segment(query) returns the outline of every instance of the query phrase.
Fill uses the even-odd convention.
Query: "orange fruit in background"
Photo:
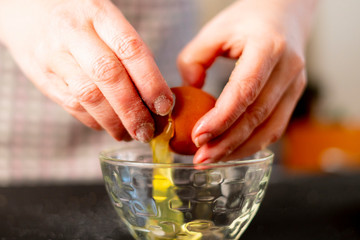
[[[171,114],[172,119],[174,126],[174,136],[170,139],[170,143],[169,143],[171,150],[177,153],[185,155],[193,155],[198,149],[192,141],[191,137],[191,133],[194,126],[197,121],[207,112],[214,107],[216,100],[214,97],[202,90],[192,87],[187,86],[183,87],[179,87],[171,88],[176,98],[175,105]],[[162,132],[167,122],[167,118],[156,116],[155,119],[156,125],[156,129],[155,136]]]

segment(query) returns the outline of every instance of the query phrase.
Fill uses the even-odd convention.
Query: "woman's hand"
[[[222,12],[203,28],[201,32],[185,48],[179,56],[178,65],[185,83],[199,87],[203,85],[206,71],[218,56],[223,56],[238,59],[237,63],[226,86],[217,101],[216,106],[197,122],[192,133],[193,140],[200,148],[195,155],[194,162],[198,163],[232,159],[249,155],[265,147],[269,144],[279,139],[283,132],[294,108],[306,84],[304,64],[304,51],[306,39],[309,31],[315,0],[245,0],[236,2]]]
[[[119,140],[126,139],[130,136],[144,142],[148,141],[153,137],[154,124],[150,111],[163,116],[170,111],[173,101],[171,92],[161,75],[150,52],[136,32],[117,8],[108,0],[35,0],[31,1],[21,0],[0,0],[0,38],[12,53],[15,59],[28,77],[36,84],[41,91],[86,125],[95,129],[105,129],[115,138]]]

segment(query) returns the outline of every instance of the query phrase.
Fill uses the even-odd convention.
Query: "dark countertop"
[[[313,239],[318,240],[351,240],[360,239],[360,174],[346,175],[307,176],[287,177],[271,182],[259,211],[241,239],[246,240],[272,239],[281,240]],[[55,240],[62,239],[82,239],[91,240],[132,239],[123,225],[119,225],[117,218],[102,184],[96,185],[78,185],[0,188],[0,240],[24,239],[29,240],[34,239],[38,240],[47,239]]]

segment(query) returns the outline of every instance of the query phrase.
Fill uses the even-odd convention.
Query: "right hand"
[[[97,1],[93,0],[35,0],[31,1],[21,0],[0,0],[0,38],[9,49],[24,72],[43,93],[59,104],[76,118],[89,127],[96,129],[104,129],[117,140],[122,140],[130,137],[143,142],[147,142],[153,137],[154,123],[150,111],[160,115],[166,115],[171,109],[173,101],[172,94],[161,74],[150,52],[134,29],[116,7],[108,0]]]
[[[179,56],[178,62],[184,81],[188,84],[199,87],[203,85],[205,79],[206,71],[219,56],[238,59],[233,71],[214,108],[204,115],[196,124],[192,133],[192,139],[200,147],[194,158],[194,163],[226,161],[233,159],[239,159],[253,154],[279,139],[283,133],[299,98],[304,90],[306,83],[304,56],[306,41],[310,31],[311,21],[317,0],[245,0],[237,1],[220,13],[203,28],[199,33],[185,48]]]

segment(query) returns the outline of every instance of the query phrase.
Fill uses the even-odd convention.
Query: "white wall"
[[[320,2],[313,32],[308,51],[308,68],[310,76],[314,76],[321,85],[323,93],[320,101],[318,113],[330,117],[334,116],[344,118],[348,120],[360,120],[360,0],[324,0]]]
[[[227,6],[231,4],[235,0],[197,0],[198,5],[199,3],[200,15],[200,24],[202,25],[207,21],[217,14],[220,11]]]

